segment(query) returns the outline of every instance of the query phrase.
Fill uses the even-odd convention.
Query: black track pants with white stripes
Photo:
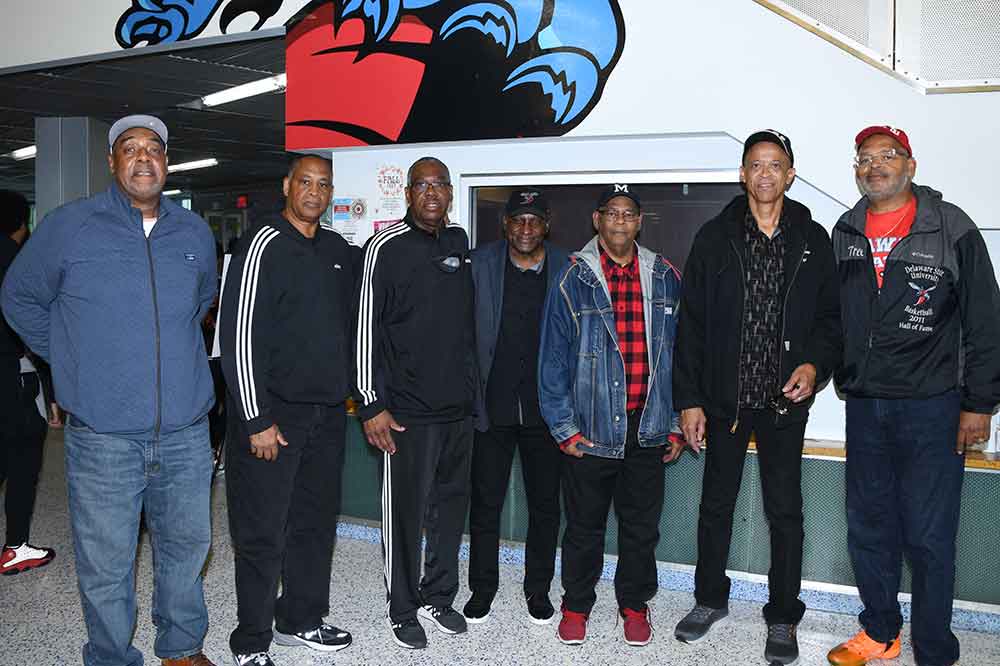
[[[420,605],[447,606],[453,603],[459,587],[458,556],[468,503],[473,430],[471,417],[456,422],[435,424],[407,425],[405,432],[392,432],[397,449],[395,455],[383,454],[382,503],[382,533],[388,616],[394,623],[414,618]],[[421,536],[426,528],[425,567],[421,578]]]

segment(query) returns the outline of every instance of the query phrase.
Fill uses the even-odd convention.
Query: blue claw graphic
[[[462,8],[450,16],[442,25],[439,32],[442,39],[447,39],[463,29],[473,29],[493,38],[497,43],[505,49],[508,58],[512,55],[517,39],[517,26],[514,18],[505,8],[493,3],[475,3]]]
[[[148,44],[168,43],[191,38],[201,33],[220,4],[220,0],[132,0],[132,7],[121,15],[116,28],[116,39],[123,48],[130,48],[144,42]]]
[[[599,70],[594,61],[582,54],[571,51],[558,51],[544,54],[528,61],[513,70],[508,77],[504,92],[520,85],[535,83],[540,85],[544,93],[551,95],[551,107],[555,114],[555,122],[560,125],[569,123],[588,107],[597,92]]]

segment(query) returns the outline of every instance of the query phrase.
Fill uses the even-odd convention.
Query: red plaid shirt
[[[647,395],[649,370],[644,321],[643,297],[639,272],[638,255],[634,253],[631,263],[623,268],[614,262],[600,245],[600,257],[602,269],[608,285],[615,318],[618,346],[624,361],[627,396],[626,410],[630,411],[643,407]]]

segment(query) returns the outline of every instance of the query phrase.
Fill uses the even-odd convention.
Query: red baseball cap
[[[903,130],[889,126],[885,125],[881,126],[871,126],[866,128],[859,132],[855,139],[855,148],[858,149],[865,140],[872,136],[881,134],[889,136],[898,141],[911,157],[913,157],[913,152],[907,134]]]

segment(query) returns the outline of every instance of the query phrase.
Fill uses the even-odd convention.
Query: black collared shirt
[[[784,281],[784,258],[786,242],[783,231],[784,215],[780,221],[773,237],[769,238],[760,230],[749,206],[744,221],[744,237],[745,247],[744,264],[746,292],[744,301],[742,349],[740,359],[740,386],[739,407],[758,409],[766,407],[771,399],[778,393],[780,352],[779,345],[782,312],[780,296]]]

